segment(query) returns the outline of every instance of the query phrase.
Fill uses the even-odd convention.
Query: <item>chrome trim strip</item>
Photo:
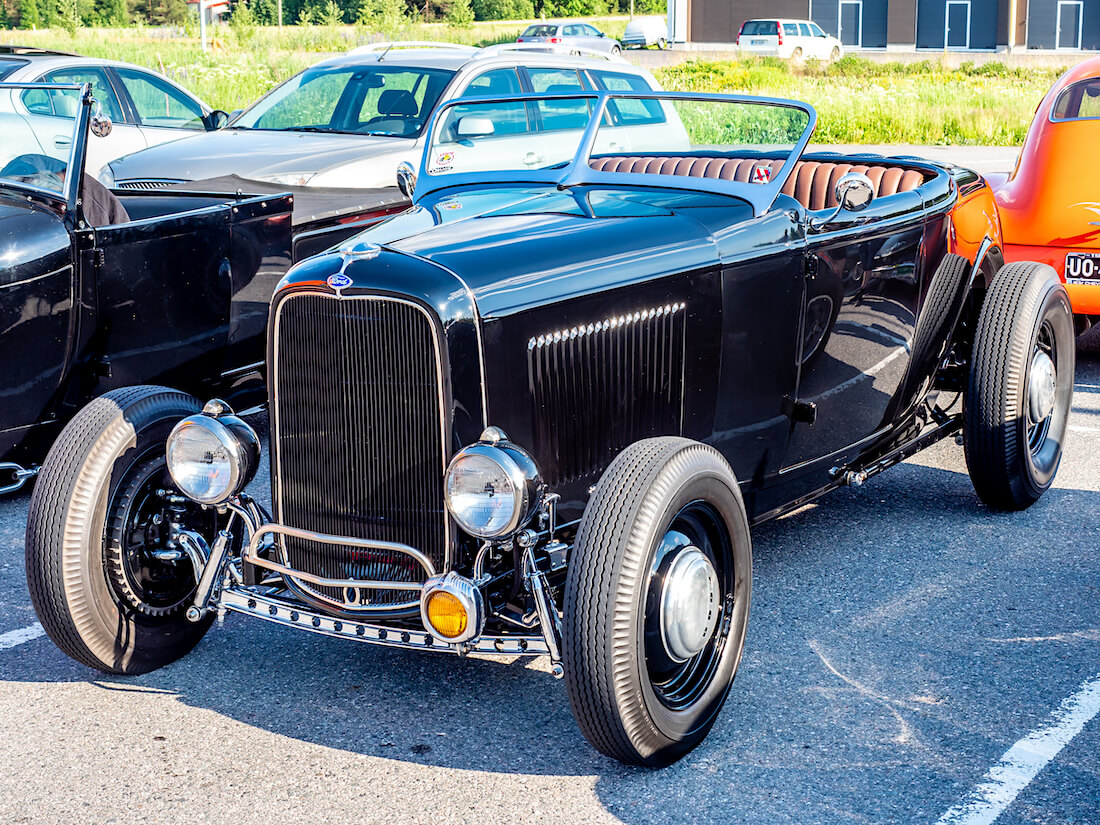
[[[312,611],[308,607],[268,594],[260,593],[232,584],[221,592],[220,607],[281,625],[324,635],[390,647],[456,653],[477,653],[502,656],[541,656],[549,653],[544,639],[541,635],[517,636],[482,636],[470,643],[450,644],[422,630],[413,630],[370,624],[350,619],[336,618]]]
[[[264,365],[264,361],[261,360],[256,362],[228,370],[222,373],[222,378],[228,378],[251,372],[258,372]]]
[[[282,474],[278,408],[280,324],[284,307],[297,297],[319,297],[339,301],[357,300],[386,301],[408,305],[418,311],[427,319],[431,331],[435,358],[437,397],[440,413],[441,475],[445,475],[448,463],[447,447],[449,443],[447,427],[447,411],[444,394],[444,377],[442,367],[440,320],[416,301],[383,295],[357,295],[347,296],[319,291],[295,292],[280,300],[276,309],[273,332],[274,338],[272,371],[268,374],[271,402],[269,406],[276,474],[281,480]],[[450,571],[453,561],[452,518],[444,516],[444,569],[440,573]],[[278,483],[274,492],[276,500],[278,518],[283,518],[282,493],[283,485]],[[393,544],[389,549],[398,549],[416,557],[421,552],[405,545]],[[310,591],[313,596],[342,609],[348,607],[320,594]],[[388,611],[409,607],[412,603],[387,606]],[[354,546],[378,547],[386,542],[375,542],[371,544]],[[431,571],[428,575],[436,575],[431,562],[425,558]],[[295,573],[292,578],[305,580],[301,574]],[[297,529],[278,525],[285,530]],[[346,540],[341,539],[338,543],[349,544]],[[285,550],[279,545],[281,553]]]
[[[296,570],[284,564],[279,564],[260,557],[257,552],[260,547],[262,537],[267,534],[285,535],[322,543],[402,553],[411,556],[426,572],[429,578],[436,575],[433,563],[425,554],[407,545],[382,541],[336,536],[269,523],[261,526],[254,532],[243,556],[243,561],[290,577],[320,586],[344,588],[366,588],[407,591],[422,589],[423,583],[392,581],[381,581],[350,579],[329,579]],[[285,550],[280,543],[275,544],[285,561]]]
[[[567,341],[604,331],[648,320],[655,317],[673,314],[683,310],[687,306],[683,301],[613,316],[595,323],[584,324],[531,337],[528,343],[529,350],[557,343],[563,340]]]

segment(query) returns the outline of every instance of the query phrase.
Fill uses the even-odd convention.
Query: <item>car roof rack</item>
[[[379,53],[379,60],[392,50],[397,49],[415,48],[420,49],[443,49],[456,51],[477,52],[477,47],[440,41],[389,41],[362,45],[348,50],[347,55],[355,55]]]
[[[491,56],[507,52],[520,51],[557,55],[568,55],[601,58],[609,61],[626,62],[621,56],[614,55],[609,52],[596,50],[581,46],[561,44],[533,43],[502,43],[484,47],[478,51],[478,56]]]
[[[23,56],[58,56],[75,57],[80,56],[73,53],[46,49],[32,46],[24,46],[12,44],[0,44],[0,55]]]

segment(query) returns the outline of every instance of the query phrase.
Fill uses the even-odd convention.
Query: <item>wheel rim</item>
[[[1033,350],[1029,374],[1027,400],[1027,435],[1029,451],[1033,458],[1039,458],[1047,445],[1052,421],[1055,411],[1056,401],[1058,353],[1054,332],[1047,320],[1040,327]]]
[[[707,690],[721,661],[729,628],[728,618],[733,610],[734,577],[732,544],[723,520],[712,506],[701,500],[684,505],[671,521],[655,552],[646,593],[644,654],[648,679],[656,698],[670,710],[681,711],[691,707]],[[709,610],[695,610],[683,600],[693,591],[708,602]],[[676,616],[682,620],[677,628]]]
[[[117,514],[107,525],[104,547],[108,577],[118,602],[147,617],[163,617],[182,611],[190,601],[195,589],[195,574],[189,557],[181,551],[169,546],[169,524],[174,519],[192,527],[201,526],[209,536],[215,517],[213,511],[202,511],[198,504],[172,504],[161,492],[180,495],[170,481],[163,455],[134,465],[112,501],[108,512]]]

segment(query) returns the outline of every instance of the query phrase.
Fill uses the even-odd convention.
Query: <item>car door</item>
[[[112,67],[111,71],[117,79],[129,101],[136,116],[136,121],[147,145],[151,146],[204,132],[206,128],[202,106],[163,79],[147,72],[126,67]]]
[[[820,59],[827,59],[831,58],[831,45],[830,40],[822,29],[815,23],[811,22],[809,25],[810,32],[812,39],[812,49],[814,56]]]
[[[95,178],[108,162],[124,155],[146,148],[147,144],[141,132],[130,120],[104,68],[95,66],[81,66],[50,70],[38,78],[38,82],[73,84],[89,83],[103,113],[111,119],[114,128],[106,138],[89,140],[84,170]],[[54,157],[67,161],[71,145],[72,121],[79,106],[78,91],[50,91],[29,89],[22,92],[19,99],[44,151]]]
[[[918,261],[924,232],[923,201],[918,191],[907,191],[876,199],[859,215],[843,212],[819,230],[810,230],[806,257],[807,277],[798,399],[804,411],[813,410],[814,424],[794,424],[784,462],[784,474],[843,464],[881,433],[894,415],[909,366],[920,293]],[[833,210],[821,209],[810,217],[820,221]]]

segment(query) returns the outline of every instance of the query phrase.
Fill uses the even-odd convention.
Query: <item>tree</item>
[[[446,21],[452,25],[460,27],[468,27],[474,22],[474,14],[470,4],[470,0],[451,0],[446,12]]]
[[[128,25],[129,17],[125,0],[95,0],[94,9],[94,18],[102,25],[109,27],[123,27]]]
[[[22,29],[31,29],[36,28],[41,25],[41,18],[38,5],[36,0],[20,0],[18,9],[19,13],[19,24]]]

